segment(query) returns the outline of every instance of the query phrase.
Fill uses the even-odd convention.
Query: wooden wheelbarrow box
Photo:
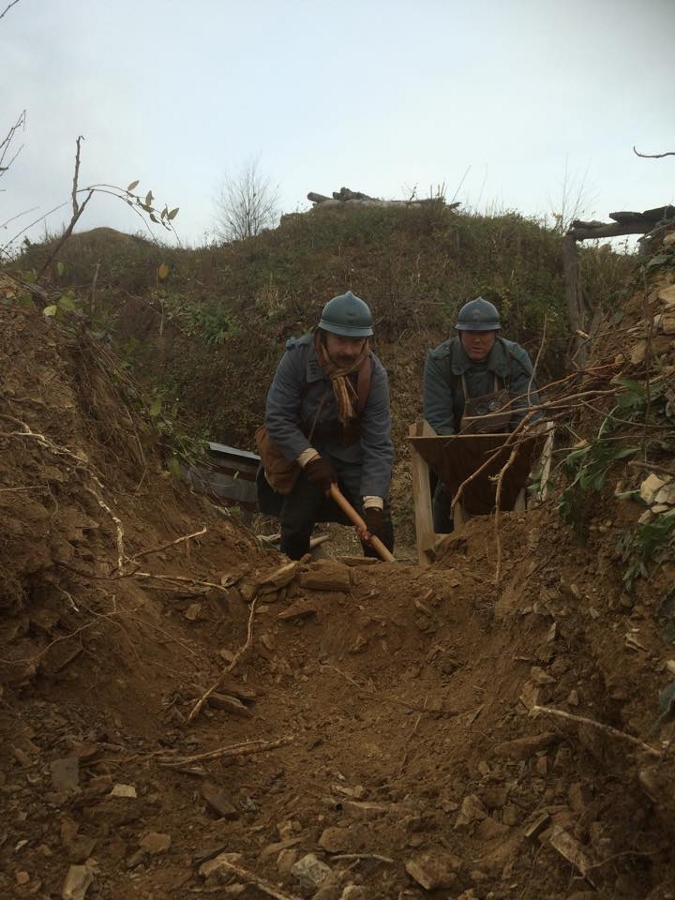
[[[472,516],[490,515],[497,510],[525,509],[525,489],[531,469],[541,454],[548,437],[546,430],[520,436],[508,433],[438,436],[425,420],[409,425],[416,530],[419,564],[425,566],[434,560],[436,543],[446,535],[435,534],[433,526],[430,469],[445,484],[456,501],[453,508],[453,523],[455,532]],[[499,499],[496,493],[499,484]]]

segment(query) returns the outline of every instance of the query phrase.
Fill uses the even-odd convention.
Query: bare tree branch
[[[670,151],[659,154],[646,154],[638,152],[635,146],[633,146],[633,151],[638,157],[645,158],[663,158],[667,156],[675,156],[675,151]]]
[[[72,199],[73,217],[78,217],[79,211],[79,206],[77,198],[80,163],[81,141],[85,139],[81,134],[76,141],[76,154],[73,180],[72,195]]]
[[[19,0],[12,0],[6,7],[2,13],[0,13],[0,19],[2,19],[7,13],[11,8],[19,2]]]
[[[89,192],[83,202],[79,204],[77,199],[80,162],[80,151],[82,136],[79,136],[76,142],[76,157],[73,181],[72,198],[73,214],[70,222],[63,234],[56,244],[43,266],[39,274],[38,278],[42,277],[55,257],[58,252],[71,235],[76,224],[94,193],[94,190],[90,188]]]
[[[23,146],[19,148],[9,161],[5,166],[5,157],[9,150],[14,137],[18,130],[25,127],[26,113],[24,109],[13,126],[9,130],[5,137],[0,143],[0,177],[8,170],[20,152]]]
[[[278,213],[278,198],[277,189],[272,186],[269,178],[264,177],[259,171],[258,162],[254,160],[246,165],[236,177],[226,177],[217,202],[217,235],[226,241],[241,240],[260,234],[264,229],[275,225]]]

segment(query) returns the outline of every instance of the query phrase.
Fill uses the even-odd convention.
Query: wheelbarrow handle
[[[358,529],[367,532],[368,528],[364,520],[343,495],[336,484],[332,482],[330,490],[330,496]],[[396,562],[395,558],[380,539],[375,535],[371,534],[368,542],[384,561],[389,562]]]

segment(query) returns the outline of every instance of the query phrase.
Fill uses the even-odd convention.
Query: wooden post
[[[427,463],[418,452],[412,442],[410,448],[417,548],[419,565],[423,567],[428,566],[433,560],[433,550],[436,540],[433,524],[433,519],[429,467]],[[435,430],[424,420],[409,425],[409,436],[436,436]]]

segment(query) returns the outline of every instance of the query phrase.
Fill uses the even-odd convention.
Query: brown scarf
[[[358,397],[357,391],[347,376],[359,370],[370,352],[370,342],[367,338],[358,357],[351,365],[341,368],[334,363],[329,356],[326,347],[321,338],[321,334],[317,328],[314,335],[314,347],[321,365],[331,381],[341,423],[345,425],[351,420],[356,418],[357,414],[354,404]]]

